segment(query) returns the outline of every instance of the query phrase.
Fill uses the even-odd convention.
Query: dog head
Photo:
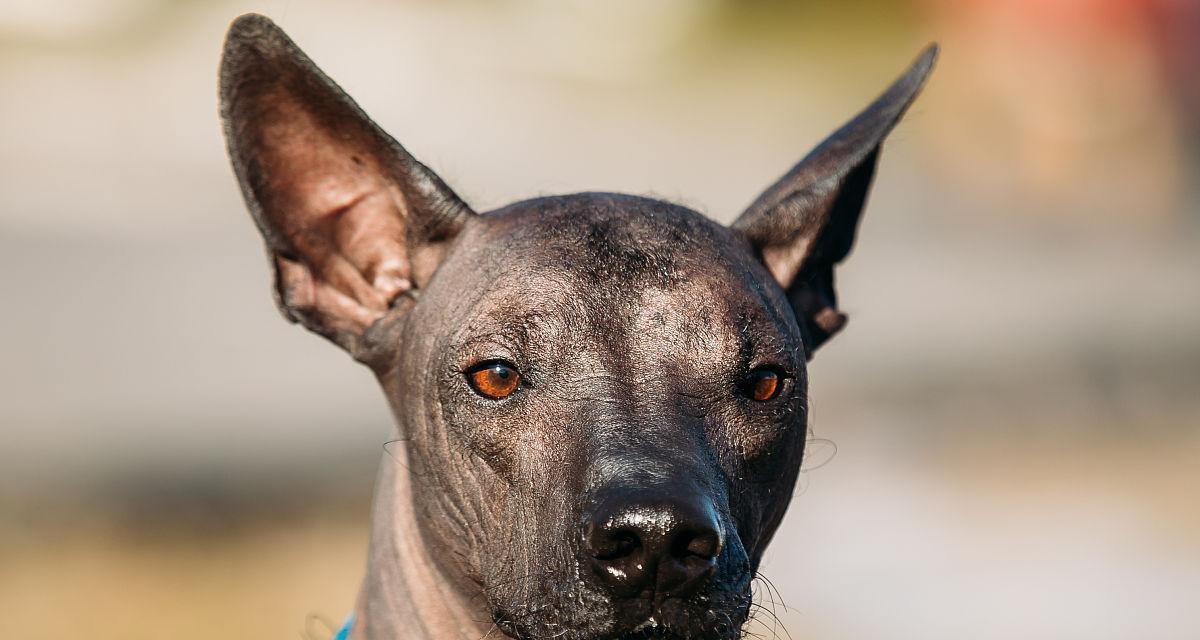
[[[785,512],[803,456],[807,429],[806,360],[846,322],[835,296],[833,268],[850,250],[883,139],[916,95],[935,59],[932,47],[886,92],[768,189],[728,228],[675,204],[627,195],[591,193],[533,199],[479,215],[375,124],[268,19],[249,15],[235,22],[227,42],[221,76],[222,115],[233,165],[274,267],[278,304],[285,315],[338,344],[375,370],[394,408],[415,476],[413,501],[424,542],[446,576],[465,587],[507,635],[524,638],[736,638],[749,612],[750,583],[762,554]]]

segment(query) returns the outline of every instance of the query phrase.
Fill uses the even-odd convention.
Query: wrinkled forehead
[[[572,344],[599,340],[611,345],[653,345],[652,351],[689,355],[699,361],[724,360],[751,352],[799,350],[799,337],[789,308],[744,244],[728,230],[687,209],[656,201],[618,196],[586,196],[570,201],[537,201],[487,215],[466,260],[483,277],[457,333],[460,340],[497,336],[506,341],[526,343],[550,340]]]

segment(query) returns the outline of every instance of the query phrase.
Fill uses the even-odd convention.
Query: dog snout
[[[713,576],[724,542],[715,508],[707,498],[698,495],[654,496],[611,496],[585,521],[584,544],[588,559],[601,583],[616,597],[631,598],[650,592],[658,598],[687,596],[703,586]]]

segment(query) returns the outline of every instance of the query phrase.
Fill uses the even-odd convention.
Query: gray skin
[[[803,455],[807,429],[806,362],[817,347],[846,323],[833,289],[833,268],[850,250],[883,139],[915,97],[933,64],[937,49],[930,47],[888,91],[774,184],[729,228],[675,204],[630,195],[590,193],[533,199],[479,215],[376,125],[267,18],[248,14],[230,27],[221,68],[221,112],[233,167],[274,266],[277,301],[285,316],[328,338],[375,371],[396,418],[397,442],[384,459],[376,488],[368,569],[356,610],[353,638],[560,638],[567,640],[634,638],[736,639],[751,610],[750,585],[764,550],[786,511]],[[497,399],[481,392],[471,373],[498,364],[520,379],[516,389]],[[756,397],[755,381],[766,375],[774,381],[771,397]]]

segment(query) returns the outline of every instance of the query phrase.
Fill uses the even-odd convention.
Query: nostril
[[[609,561],[616,560],[630,555],[642,546],[641,541],[637,534],[630,530],[619,530],[614,532],[594,536],[591,545],[592,556],[596,559],[602,561]]]
[[[676,532],[668,549],[663,550],[669,554],[659,566],[657,580],[659,589],[674,596],[685,596],[699,590],[716,572],[717,559],[722,549],[722,539],[716,529],[707,527],[695,528],[689,527]]]
[[[586,544],[590,563],[601,581],[614,595],[624,598],[634,597],[653,581],[655,564],[651,552],[646,548],[647,540],[634,529],[626,526],[612,527],[611,520],[606,523],[593,525],[587,533]]]
[[[694,557],[706,561],[711,561],[720,555],[722,543],[720,536],[716,531],[708,530],[700,531],[687,531],[678,536],[674,542],[672,550],[673,555],[681,559],[686,559]]]

